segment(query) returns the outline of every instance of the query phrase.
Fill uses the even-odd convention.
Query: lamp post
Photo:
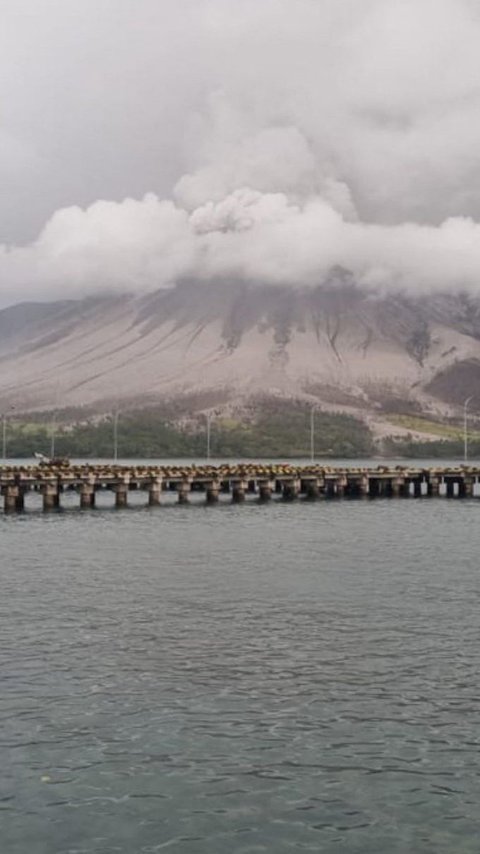
[[[468,406],[473,399],[473,396],[469,396],[469,397],[465,399],[463,406],[464,406],[464,462],[467,463],[468,457],[468,439],[467,418],[467,414]]]
[[[7,413],[3,413],[2,418],[2,455],[3,465],[6,461],[7,447],[7,417],[8,419]],[[10,411],[12,411],[16,408],[14,406],[10,406]]]
[[[2,414],[2,456],[3,464],[7,463],[6,462],[6,434],[7,418],[6,414]]]
[[[206,440],[207,438],[206,456],[207,460],[210,460],[210,449],[211,429],[212,413],[207,413],[206,417],[207,425],[207,433]]]
[[[59,406],[60,393],[59,390],[59,383],[57,382],[55,397],[55,404],[52,416],[50,428],[50,437],[51,441],[50,454],[51,459],[54,459],[55,455],[55,445],[56,435],[57,421],[57,417]]]
[[[113,460],[116,465],[118,458],[118,427],[119,409],[115,409],[113,416]]]
[[[314,463],[315,453],[315,408],[316,407],[312,406],[310,412],[310,459],[311,463]]]
[[[51,441],[50,456],[53,460],[55,456],[55,449],[56,427],[56,412],[54,412],[52,417],[51,426]]]

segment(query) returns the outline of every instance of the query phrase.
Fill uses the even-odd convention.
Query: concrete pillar
[[[429,496],[435,497],[439,495],[440,487],[439,478],[433,475],[429,477]]]
[[[189,497],[191,486],[190,482],[187,478],[177,484],[178,502],[180,504],[187,504],[189,501]]]
[[[218,502],[219,498],[219,493],[220,485],[218,481],[212,481],[207,483],[206,494],[206,500],[207,504],[213,504]]]
[[[161,504],[162,481],[162,477],[158,477],[152,479],[149,484],[148,489],[148,502],[149,506],[157,506]]]
[[[232,503],[241,503],[245,501],[245,493],[248,487],[247,481],[238,481],[233,483],[232,488]]]
[[[14,513],[23,508],[23,495],[20,491],[19,486],[15,484],[16,485],[7,485],[4,489],[4,509],[5,513]]]
[[[125,477],[117,482],[114,487],[115,495],[115,506],[118,508],[122,508],[128,505],[129,478]]]
[[[272,492],[274,489],[274,483],[269,479],[265,480],[260,480],[258,485],[259,487],[259,500],[262,502],[267,502],[271,500],[272,496]]]
[[[342,474],[338,476],[335,482],[335,493],[337,497],[342,498],[344,497],[346,488],[348,483],[346,476]]]
[[[288,480],[283,481],[283,499],[288,500],[292,500],[297,498],[299,494],[300,488],[300,482],[297,478],[293,478]]]
[[[317,500],[320,496],[320,488],[318,479],[308,479],[305,483],[305,498],[308,500]]]
[[[359,483],[359,493],[360,497],[365,498],[369,498],[370,488],[369,478],[367,474],[362,476],[362,477]]]
[[[473,478],[469,476],[465,476],[463,485],[464,487],[464,493],[465,497],[469,497],[469,498],[473,497],[474,493],[474,482]]]
[[[405,494],[405,477],[394,477],[392,481],[392,494],[393,498],[400,498],[400,496]]]
[[[60,501],[58,483],[56,482],[44,483],[42,487],[43,501],[43,508],[45,512],[59,507]]]
[[[90,509],[95,506],[95,487],[93,482],[83,482],[80,487],[80,505],[81,509]]]

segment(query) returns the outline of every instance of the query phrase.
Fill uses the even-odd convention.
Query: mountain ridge
[[[480,298],[462,292],[415,296],[404,293],[377,292],[359,288],[347,274],[338,270],[326,284],[313,289],[266,286],[237,282],[181,282],[173,288],[144,295],[102,296],[48,303],[23,303],[0,310],[0,408],[14,406],[22,411],[85,406],[101,412],[114,406],[198,397],[197,409],[217,403],[222,406],[264,395],[304,399],[327,410],[342,410],[373,418],[403,403],[411,409],[440,416],[457,414],[465,396],[480,395]]]

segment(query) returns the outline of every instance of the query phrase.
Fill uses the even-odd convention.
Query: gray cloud
[[[5,0],[0,38],[1,75],[0,178],[3,190],[0,206],[0,302],[115,289],[147,289],[171,285],[180,276],[241,275],[273,282],[317,283],[333,264],[349,267],[363,283],[401,287],[479,287],[480,274],[480,5],[473,0],[282,0],[137,0]]]

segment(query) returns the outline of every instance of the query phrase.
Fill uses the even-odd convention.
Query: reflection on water
[[[1,850],[7,854],[94,854],[170,851],[180,854],[312,851],[412,854],[479,851],[480,746],[480,576],[478,570],[480,502],[430,500],[224,506],[208,508],[169,507],[81,513],[73,508],[47,517],[34,510],[24,516],[0,518],[0,652]]]

